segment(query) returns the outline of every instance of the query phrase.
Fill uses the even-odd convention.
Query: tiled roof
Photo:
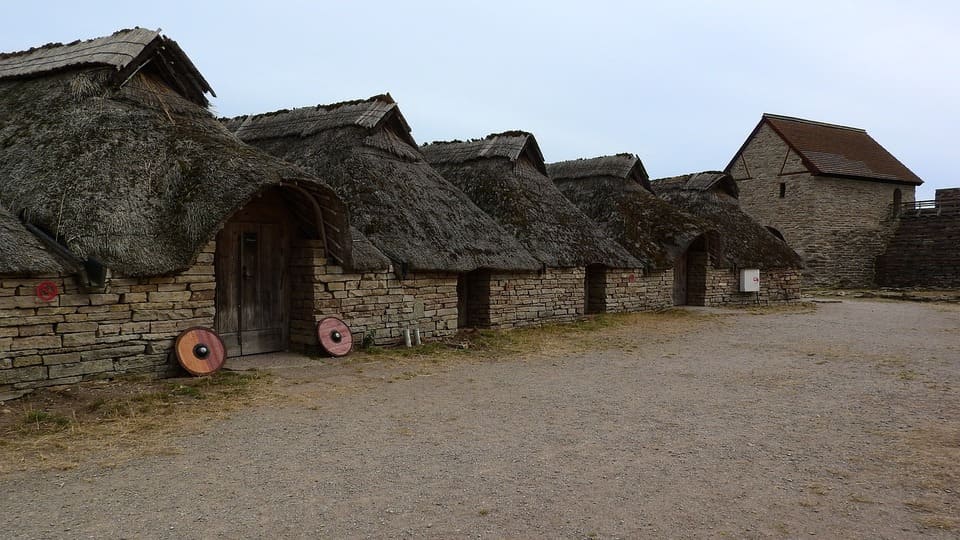
[[[798,153],[814,174],[857,178],[871,180],[895,181],[919,185],[923,181],[871,137],[866,131],[861,129],[770,114],[764,114],[761,123],[766,122]]]

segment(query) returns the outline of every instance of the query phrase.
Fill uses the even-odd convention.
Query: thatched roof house
[[[676,259],[683,254],[694,240],[709,229],[709,225],[697,218],[680,210],[653,194],[647,173],[640,159],[636,155],[624,153],[613,155],[547,164],[547,172],[565,196],[575,204],[588,216],[603,227],[606,233],[616,240],[638,259],[650,262],[650,270],[672,267]]]
[[[64,45],[53,44],[21,52],[0,55],[0,205],[55,238],[80,259],[94,262],[128,276],[168,274],[185,269],[231,214],[265,190],[279,186],[315,237],[322,235],[330,255],[350,267],[384,267],[383,257],[355,257],[346,209],[333,190],[300,169],[238,142],[207,110],[207,95],[214,91],[174,41],[154,31],[136,28],[101,38]]]
[[[502,270],[532,270],[540,266],[525,249],[465,195],[445,179],[424,160],[411,135],[411,129],[394,100],[387,94],[363,100],[285,110],[224,120],[225,125],[242,140],[322,177],[349,206],[352,225],[364,233],[376,247],[386,254],[401,268],[412,271],[440,271],[467,272],[482,268]]]
[[[545,266],[557,268],[601,265],[612,268],[639,268],[650,262],[639,260],[610,238],[560,192],[548,176],[542,153],[533,135],[522,130],[489,135],[483,139],[468,141],[436,142],[420,147],[426,159],[448,179],[465,192],[479,207],[497,220],[501,226],[512,234]]]
[[[721,242],[711,241],[706,244],[714,265],[723,268],[799,268],[803,266],[799,256],[784,242],[741,210],[737,201],[739,194],[736,182],[724,172],[710,171],[654,180],[650,183],[655,193],[680,209],[696,216],[719,230]]]

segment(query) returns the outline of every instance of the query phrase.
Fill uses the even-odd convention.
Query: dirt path
[[[69,471],[11,474],[0,478],[4,538],[475,537],[785,537],[956,538],[960,527],[960,306],[847,300],[818,306],[815,311],[757,314],[701,311],[678,322],[598,330],[593,352],[571,343],[504,361],[406,365],[403,369],[377,363],[286,369],[277,385],[288,397],[274,405],[245,410],[172,442],[178,453],[150,456],[110,467],[88,464]]]

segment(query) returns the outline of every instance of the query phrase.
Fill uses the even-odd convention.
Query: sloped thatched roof
[[[185,269],[205,242],[209,241],[230,215],[263,190],[296,183],[299,187],[286,187],[287,193],[309,193],[322,207],[323,230],[329,251],[346,265],[361,269],[383,268],[382,261],[351,257],[352,237],[348,228],[348,213],[333,191],[304,171],[238,142],[208,111],[170,88],[164,81],[161,62],[151,62],[118,87],[113,66],[95,66],[0,79],[0,204],[58,238],[80,259],[93,259],[123,274],[134,276],[165,274]]]
[[[410,128],[393,99],[387,94],[365,100],[288,110],[224,120],[225,124],[242,140],[314,173],[333,186],[350,208],[352,224],[364,233],[372,243],[394,260],[413,270],[470,271],[479,268],[510,270],[533,270],[540,266],[521,245],[459,190],[448,182],[424,160],[410,134]]]
[[[649,188],[649,180],[640,158],[631,154],[613,155],[547,164],[547,170],[562,193],[638,259],[650,261],[651,267],[656,269],[672,267],[674,259],[683,253],[696,238],[711,228],[701,220],[682,211],[653,194]]]
[[[736,187],[735,182],[725,173],[713,171],[653,180],[651,184],[656,194],[682,210],[699,218],[720,232],[719,241],[708,241],[708,249],[716,265],[721,267],[756,268],[801,268],[802,264],[800,257],[783,241],[776,237],[772,233],[740,209],[736,191],[730,192],[730,186]]]
[[[562,195],[559,190],[545,174],[546,168],[535,138],[529,133],[516,131],[491,135],[481,140],[462,142],[437,142],[420,147],[426,159],[448,179],[465,192],[474,202],[521,242],[537,260],[549,267],[575,267],[598,264],[610,267],[635,268],[648,265],[650,261],[638,260],[600,230],[598,226]]]
[[[800,157],[805,165],[813,174],[865,180],[881,181],[920,185],[923,181],[875,140],[863,129],[765,113],[756,127],[730,162],[726,170],[730,170],[749,142],[763,125],[769,125]]]
[[[76,270],[69,262],[63,261],[51,252],[39,239],[29,232],[19,220],[0,205],[0,274],[36,274],[53,273]]]

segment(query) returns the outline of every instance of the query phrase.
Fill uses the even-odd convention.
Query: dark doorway
[[[893,193],[893,216],[896,217],[900,215],[902,206],[902,192],[900,188],[896,188]]]
[[[458,328],[481,328],[490,326],[490,272],[481,270],[477,270],[469,273],[459,274],[457,283],[458,305]]]
[[[673,299],[674,305],[704,305],[706,300],[706,285],[708,256],[707,251],[706,237],[702,235],[691,243],[686,252],[675,259],[674,270]]]
[[[216,274],[216,330],[223,340],[229,356],[241,356],[283,350],[287,348],[289,329],[289,290],[287,280],[287,254],[289,250],[290,220],[279,195],[262,197],[241,210],[226,224],[217,237]]]
[[[606,268],[599,265],[591,265],[586,267],[584,288],[585,292],[585,313],[590,314],[602,313],[606,311]]]

